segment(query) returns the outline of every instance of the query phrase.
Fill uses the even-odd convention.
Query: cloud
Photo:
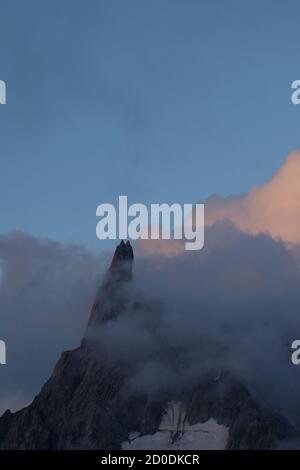
[[[206,202],[205,222],[209,225],[213,224],[217,220],[224,219],[229,219],[239,228],[249,233],[254,234],[266,232],[275,238],[279,238],[287,242],[299,244],[300,240],[300,150],[295,150],[289,155],[284,163],[281,167],[268,182],[258,187],[254,187],[247,194],[240,196],[231,196],[224,198],[217,196],[210,197]]]
[[[170,388],[183,387],[197,379],[202,372],[210,369],[229,371],[246,385],[258,402],[289,417],[294,422],[298,420],[300,409],[298,393],[300,386],[299,370],[290,361],[292,340],[300,336],[299,308],[300,302],[300,269],[285,244],[266,235],[251,235],[236,229],[231,223],[223,221],[215,224],[207,229],[206,245],[202,251],[190,253],[186,252],[170,257],[155,256],[135,259],[134,278],[128,292],[129,301],[126,309],[117,319],[101,326],[97,334],[101,345],[109,356],[125,363],[133,372],[130,386],[152,393]]]
[[[286,241],[300,244],[297,227],[300,204],[298,178],[300,174],[300,152],[293,152],[270,181],[244,195],[222,199],[214,196],[207,201],[205,246],[202,251],[186,252],[180,244],[146,241],[148,249],[141,243],[136,243],[133,281],[128,291],[129,301],[126,309],[116,321],[107,323],[99,332],[99,339],[108,355],[126,362],[134,371],[130,386],[154,392],[170,386],[183,386],[187,381],[194,380],[201,371],[211,368],[229,370],[243,381],[258,401],[300,423],[300,406],[298,396],[300,381],[297,367],[292,365],[290,359],[292,341],[300,337],[299,307],[300,303],[300,272],[295,253],[299,256],[299,245],[288,251]],[[9,406],[15,409],[28,403],[47,379],[61,351],[77,346],[84,332],[93,300],[108,260],[104,257],[100,260],[83,248],[35,238],[23,233],[17,232],[0,236],[0,338],[7,342],[7,366],[0,367],[1,384],[0,412]]]
[[[210,196],[205,202],[205,223],[206,227],[213,225],[216,221],[225,219],[229,220],[239,229],[251,234],[267,233],[272,237],[283,241],[288,244],[300,245],[300,150],[296,150],[289,154],[284,163],[269,181],[259,187],[253,187],[246,195],[233,195],[223,198],[217,195]],[[151,256],[156,255],[175,256],[184,251],[184,244],[178,240],[140,240],[137,247],[143,255]]]
[[[7,343],[7,365],[0,367],[0,414],[8,407],[16,409],[30,402],[48,377],[62,350],[78,346],[87,322],[92,301],[101,278],[101,270],[105,264],[106,259],[98,259],[82,247],[62,244],[48,240],[42,240],[20,232],[15,232],[0,236],[0,338]]]
[[[154,256],[161,255],[169,257],[178,255],[179,253],[183,252],[184,248],[184,244],[183,244],[182,240],[172,240],[156,239],[158,240],[152,239],[139,239],[136,245],[138,254],[145,256]]]

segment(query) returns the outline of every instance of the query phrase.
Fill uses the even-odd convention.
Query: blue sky
[[[196,202],[214,193],[225,195],[244,192],[269,178],[292,149],[300,147],[300,108],[290,102],[292,80],[300,79],[299,13],[300,3],[296,0],[214,0],[106,0],[0,0],[0,78],[7,82],[7,105],[0,108],[0,233],[17,229],[58,240],[79,242],[94,250],[100,251],[102,246],[95,234],[96,220],[95,211],[98,204],[116,201],[119,194],[127,194],[130,202]]]

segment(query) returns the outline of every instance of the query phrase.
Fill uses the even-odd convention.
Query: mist
[[[141,251],[135,260],[133,281],[127,285],[127,307],[118,318],[101,325],[96,333],[100,344],[110,358],[122,362],[132,370],[130,387],[151,394],[165,390],[186,387],[207,371],[229,372],[246,386],[258,403],[289,418],[296,426],[300,410],[298,392],[300,385],[300,369],[291,364],[291,342],[300,335],[299,315],[300,295],[299,287],[300,273],[296,259],[284,243],[264,234],[252,235],[241,232],[230,223],[223,221],[206,230],[206,244],[203,250],[191,253],[183,252],[175,256],[143,256]]]
[[[15,410],[30,403],[48,378],[61,352],[78,346],[88,319],[90,307],[105,266],[105,257],[97,257],[80,246],[64,244],[45,239],[40,239],[21,232],[13,232],[6,235],[0,235],[0,339],[6,342],[7,364],[0,367],[0,414],[8,408]]]
[[[135,255],[132,280],[124,286],[127,302],[123,312],[116,318],[103,324],[94,332],[106,358],[125,364],[131,371],[128,391],[137,390],[152,394],[172,389],[183,389],[196,381],[199,376],[207,371],[228,371],[246,386],[258,403],[289,418],[292,423],[298,426],[299,406],[300,369],[291,363],[291,342],[300,337],[299,313],[300,297],[299,283],[300,279],[298,248],[288,249],[284,243],[273,239],[268,234],[252,235],[240,231],[229,222],[221,221],[206,229],[204,249],[194,252],[166,249],[167,256],[151,254],[143,244],[137,243],[133,246]],[[48,378],[61,352],[78,346],[84,334],[97,289],[109,264],[111,253],[98,257],[79,246],[56,243],[49,240],[41,240],[23,233],[17,232],[0,236],[0,337],[7,344],[7,364],[0,367],[0,410],[17,409],[29,403]]]

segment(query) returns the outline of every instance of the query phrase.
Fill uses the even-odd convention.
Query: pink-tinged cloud
[[[170,257],[175,256],[182,252],[184,248],[183,244],[181,240],[173,240],[161,239],[161,227],[153,225],[147,227],[144,231],[148,234],[156,234],[158,239],[149,238],[147,239],[139,239],[136,245],[136,248],[139,253],[144,256],[158,256],[160,255]]]
[[[300,150],[294,150],[288,157],[271,179],[261,186],[253,187],[246,195],[235,195],[224,198],[217,195],[209,197],[205,202],[205,226],[213,225],[217,220],[229,219],[236,227],[245,232],[252,234],[266,233],[285,242],[300,244]],[[139,247],[144,255],[157,255],[174,256],[184,251],[184,244],[177,240],[140,240]]]
[[[212,196],[206,201],[205,220],[206,225],[210,225],[220,219],[229,219],[240,229],[249,233],[254,234],[264,232],[269,234],[274,238],[279,238],[287,242],[294,243],[300,243],[300,151],[296,150],[291,153],[283,164],[270,180],[261,186],[252,188],[248,193],[242,196],[232,196],[225,198],[221,198],[217,196]]]

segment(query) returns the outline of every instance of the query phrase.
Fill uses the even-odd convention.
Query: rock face
[[[129,242],[122,241],[117,247],[113,257],[112,262],[103,282],[98,291],[96,297],[88,324],[88,328],[97,326],[104,322],[112,319],[120,314],[126,301],[126,297],[123,293],[123,288],[126,283],[130,281],[132,277],[133,251]]]
[[[209,437],[204,433],[211,433],[211,440],[218,436],[219,448],[238,449],[261,449],[276,448],[281,441],[295,437],[295,431],[284,419],[261,409],[254,401],[243,385],[226,373],[210,372],[200,376],[196,383],[186,385],[185,390],[174,390],[151,396],[146,394],[129,391],[130,371],[122,364],[115,363],[100,354],[89,339],[89,329],[111,320],[121,313],[126,303],[126,292],[123,288],[132,278],[133,252],[129,242],[122,242],[117,248],[111,265],[96,297],[86,334],[79,348],[62,354],[50,378],[29,406],[13,414],[8,409],[0,419],[0,449],[77,449],[164,448],[184,448],[199,449],[209,447]]]

